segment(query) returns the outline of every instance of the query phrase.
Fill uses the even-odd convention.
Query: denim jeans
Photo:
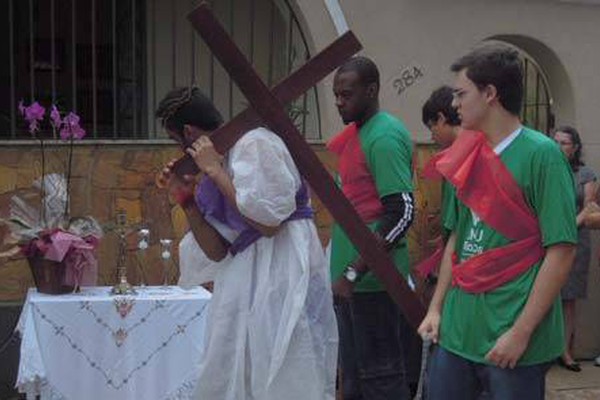
[[[505,369],[485,364],[473,362],[437,346],[430,357],[428,365],[428,379],[427,386],[428,400],[543,400],[545,395],[545,376],[552,363],[547,363]]]
[[[338,320],[340,339],[340,360],[342,371],[342,392],[345,400],[402,400],[410,398],[405,373],[405,359],[402,341],[403,329],[407,329],[407,324],[399,310],[386,292],[373,292],[371,293],[355,293],[350,301],[337,303],[335,307]]]

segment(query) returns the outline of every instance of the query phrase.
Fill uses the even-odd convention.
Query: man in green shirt
[[[470,198],[471,209],[461,200],[457,190],[453,197],[445,224],[451,232],[444,254],[437,287],[427,314],[419,329],[419,333],[439,344],[431,358],[428,384],[430,399],[475,399],[484,391],[499,399],[544,399],[545,375],[551,362],[562,353],[564,346],[561,309],[559,293],[574,259],[576,238],[573,180],[568,164],[553,141],[541,133],[522,126],[519,117],[523,94],[521,64],[516,50],[503,46],[489,45],[477,49],[458,60],[451,68],[457,75],[454,87],[454,101],[464,129],[483,132],[487,148],[492,149],[504,166],[506,173],[519,187],[529,212],[535,216],[539,229],[538,243],[531,247],[532,253],[540,249],[540,259],[521,272],[487,290],[468,290],[456,281],[466,263],[491,251],[501,250],[514,242],[490,226],[488,222],[516,218],[498,209],[486,210],[485,205],[477,205],[479,215],[472,210],[474,204]],[[475,187],[482,182],[467,182],[464,187]]]
[[[390,251],[399,271],[406,276],[409,270],[407,245],[404,236],[413,219],[414,203],[412,192],[412,144],[409,132],[402,122],[388,113],[378,110],[379,73],[374,63],[366,57],[354,57],[339,68],[334,79],[334,93],[338,110],[347,128],[330,141],[328,148],[339,156],[338,161],[339,182],[342,190],[363,220],[385,244],[386,249]],[[379,282],[360,259],[357,251],[341,228],[335,224],[332,234],[331,270],[340,337],[340,356],[343,375],[342,388],[344,399],[396,400],[409,399],[409,394],[405,374],[405,350],[402,341],[407,325],[400,311]]]

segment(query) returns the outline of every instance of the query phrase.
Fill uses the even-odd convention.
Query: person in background
[[[461,123],[460,118],[456,110],[452,105],[453,97],[453,89],[449,86],[442,86],[434,90],[422,108],[422,122],[431,131],[431,140],[435,143],[442,149],[450,147],[455,140],[461,128]]]
[[[567,281],[561,290],[564,317],[565,337],[565,349],[558,361],[562,367],[575,372],[581,372],[581,367],[574,359],[572,354],[575,335],[576,301],[585,298],[587,294],[587,285],[591,251],[590,230],[584,225],[584,219],[586,215],[586,205],[596,201],[598,188],[596,173],[589,167],[585,165],[582,159],[582,143],[578,131],[570,126],[562,126],[554,130],[553,136],[568,160],[574,175],[575,183],[578,237],[576,257]]]

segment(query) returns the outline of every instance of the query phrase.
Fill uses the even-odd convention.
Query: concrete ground
[[[595,367],[592,361],[585,361],[580,363],[582,367],[582,372],[572,372],[558,366],[553,366],[547,375],[546,394],[546,400],[596,400],[600,399],[600,367]]]

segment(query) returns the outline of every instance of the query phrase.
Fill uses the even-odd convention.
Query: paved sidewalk
[[[553,366],[547,375],[546,396],[546,400],[596,400],[600,399],[600,367],[595,367],[592,361],[586,361],[580,363],[582,367],[582,371],[578,373],[569,371],[558,366]]]

